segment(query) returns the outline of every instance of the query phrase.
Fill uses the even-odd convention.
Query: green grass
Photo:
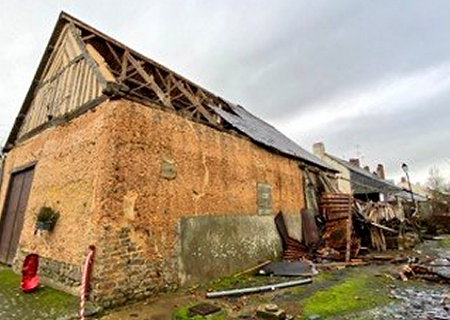
[[[174,320],[223,320],[227,319],[227,315],[226,311],[222,309],[222,310],[216,313],[206,316],[197,316],[191,317],[190,318],[188,309],[192,306],[192,304],[187,306],[182,307],[175,311],[171,318]]]
[[[376,279],[371,275],[359,274],[327,289],[316,291],[313,295],[302,302],[303,308],[303,316],[305,320],[311,315],[315,314],[324,317],[334,316],[363,310],[386,304],[390,302],[390,300],[385,293],[385,285],[380,280]]]
[[[234,288],[242,288],[246,286],[251,282],[252,282],[252,277],[243,275],[245,276],[236,277],[232,276],[222,278],[213,282],[209,284],[209,288],[214,290],[218,290]]]
[[[317,276],[313,278],[315,283],[319,283],[318,284],[326,282],[332,280],[334,277],[332,272],[328,271],[321,271]]]
[[[48,287],[39,287],[34,293],[23,293],[20,287],[20,276],[16,274],[7,268],[0,268],[0,301],[3,301],[0,305],[0,313],[2,312],[11,318],[7,319],[47,319],[50,317],[57,317],[57,315],[65,315],[76,311],[78,307],[78,298]]]
[[[450,246],[450,237],[448,238],[447,238],[440,240],[439,245],[442,247],[449,248]]]
[[[235,276],[224,277],[212,282],[205,286],[209,291],[218,291],[230,289],[234,289],[250,287],[269,284],[272,283],[280,282],[280,279],[277,277],[271,277],[255,275],[242,275],[237,277]]]

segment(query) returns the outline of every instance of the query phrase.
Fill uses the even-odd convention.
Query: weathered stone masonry
[[[191,275],[181,267],[186,263],[179,257],[182,250],[180,219],[204,216],[229,217],[224,224],[236,223],[235,216],[258,216],[258,182],[270,187],[272,212],[298,213],[303,206],[302,174],[295,161],[268,151],[241,137],[216,130],[175,114],[125,100],[107,101],[94,110],[72,120],[65,125],[50,128],[15,148],[7,155],[5,177],[11,169],[37,159],[36,171],[20,243],[21,251],[39,253],[44,259],[42,274],[53,278],[68,287],[79,285],[78,277],[88,245],[93,244],[97,246],[92,283],[92,297],[108,306],[175,288],[183,281],[201,281],[201,274]],[[53,233],[38,237],[34,235],[34,224],[37,211],[43,205],[49,205],[61,212],[61,217]],[[276,255],[277,239],[273,238],[265,248],[270,256]],[[236,271],[230,268],[208,272],[208,278]],[[254,251],[251,259],[239,258],[250,265],[261,252]],[[164,174],[166,163],[170,164],[171,175]],[[227,251],[217,251],[227,259]],[[2,200],[6,190],[2,189]],[[22,262],[19,256],[17,266]]]
[[[228,217],[229,224],[237,223],[235,216],[257,216],[258,208],[257,190],[259,181],[271,185],[273,212],[298,213],[303,206],[302,176],[296,162],[265,150],[246,139],[196,123],[178,115],[124,100],[117,100],[108,105],[108,129],[107,158],[111,160],[105,163],[102,175],[104,179],[100,188],[98,225],[104,228],[103,252],[96,265],[96,279],[111,278],[111,283],[98,285],[96,289],[97,295],[124,299],[134,296],[138,297],[157,291],[172,289],[182,281],[199,280],[198,275],[191,277],[187,274],[193,270],[183,270],[180,256],[182,249],[180,218],[207,216]],[[169,178],[164,175],[163,165],[168,162],[172,163],[176,175]],[[210,273],[204,279],[233,272],[231,263],[229,268]],[[255,262],[254,256],[247,260],[245,256],[235,257],[248,265]],[[275,239],[267,248],[269,255],[274,255],[273,249],[278,247]],[[242,263],[235,262],[235,267],[242,267]],[[266,223],[273,223],[273,219],[265,219]],[[236,241],[241,240],[237,234]]]

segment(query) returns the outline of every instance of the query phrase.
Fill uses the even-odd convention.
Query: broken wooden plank
[[[259,269],[263,267],[271,262],[272,261],[268,260],[264,262],[252,267],[238,273],[234,275],[233,276],[233,277],[237,277],[250,273]]]
[[[378,228],[394,233],[398,234],[399,232],[396,230],[379,224],[374,222],[370,222],[370,224]]]

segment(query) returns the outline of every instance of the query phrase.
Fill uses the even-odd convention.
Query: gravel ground
[[[367,315],[363,318],[377,320],[411,320],[415,319],[420,320],[450,320],[450,292],[443,289],[439,290],[398,289],[392,290],[391,295],[400,303],[395,303],[385,307],[368,311]]]

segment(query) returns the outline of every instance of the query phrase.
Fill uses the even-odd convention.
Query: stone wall
[[[46,284],[75,295],[78,295],[79,291],[78,288],[81,284],[82,266],[68,263],[67,262],[55,260],[49,257],[40,256],[39,261],[39,273],[40,281]],[[18,250],[16,258],[16,262],[14,266],[14,271],[17,273],[21,273],[21,267],[26,256],[31,253],[23,250]]]
[[[74,288],[89,245],[96,245],[91,297],[109,306],[176,288],[181,280],[189,278],[198,281],[232,272],[233,268],[204,270],[206,277],[189,275],[184,266],[190,261],[181,259],[182,250],[194,250],[193,243],[183,247],[181,220],[186,218],[192,224],[197,218],[217,216],[230,227],[235,216],[258,217],[260,230],[273,230],[273,215],[280,211],[298,214],[304,206],[302,176],[296,161],[265,150],[248,139],[193,122],[177,114],[123,100],[106,102],[66,124],[50,128],[16,147],[8,153],[5,164],[4,181],[0,196],[3,204],[11,170],[33,161],[37,163],[20,243],[20,253],[38,253],[42,259],[42,272],[63,285]],[[33,234],[37,212],[44,204],[60,212],[61,216],[54,231],[39,237]],[[264,259],[268,247],[271,256],[278,247],[276,238],[271,236],[268,246],[263,251]],[[237,242],[249,233],[241,228],[232,238]],[[249,240],[256,246],[267,241],[262,231],[259,242],[257,236]],[[236,264],[237,269],[259,259],[256,254],[242,264]],[[15,264],[18,270],[24,255],[19,254]],[[221,253],[232,259],[232,249]],[[219,235],[220,230],[212,228],[209,234]]]
[[[9,180],[11,175],[11,171],[33,162],[36,162],[30,195],[24,218],[24,223],[19,244],[19,253],[15,262],[16,270],[20,270],[23,258],[20,252],[29,253],[38,253],[41,257],[41,271],[43,275],[54,278],[70,291],[70,287],[76,287],[81,279],[75,279],[81,275],[73,270],[81,268],[89,245],[96,244],[96,229],[93,219],[97,205],[95,195],[98,189],[98,175],[104,161],[101,150],[107,133],[104,128],[104,114],[101,108],[88,112],[80,116],[66,124],[49,128],[32,138],[20,143],[6,155],[0,199],[2,207],[5,200]],[[43,206],[48,206],[60,212],[60,217],[53,232],[40,235],[35,234],[35,224],[38,211]]]
[[[272,214],[265,217],[269,223],[267,228],[273,228],[273,215],[280,211],[298,214],[304,205],[302,179],[302,174],[295,161],[268,151],[256,145],[248,139],[193,122],[176,114],[124,100],[118,100],[108,104],[107,129],[109,133],[106,154],[111,161],[105,163],[102,173],[102,185],[98,194],[100,206],[97,224],[104,235],[96,267],[95,279],[112,278],[109,284],[98,284],[96,291],[98,296],[111,297],[113,303],[131,296],[138,296],[162,289],[169,290],[188,277],[180,259],[182,247],[180,239],[180,219],[185,218],[192,220],[206,216],[229,217],[232,222],[236,215],[257,217],[259,213]],[[215,275],[224,275],[258,260],[256,256],[241,263],[236,263],[234,268],[217,269],[217,264],[211,265],[202,278],[200,273],[191,278],[201,282]],[[266,196],[270,191],[270,201],[265,201],[264,206],[271,205],[272,211],[258,207],[258,184],[263,184]],[[236,243],[247,234],[248,230],[239,229],[239,233],[233,234]],[[252,237],[255,247],[264,242],[265,234],[259,234],[260,240]],[[221,252],[232,261],[237,261],[243,257],[232,257],[232,252]],[[125,235],[116,235],[116,230],[126,230],[126,239],[121,243],[119,239]],[[138,261],[135,266],[128,267],[127,260]],[[277,247],[271,237],[271,248]],[[116,246],[120,248],[110,255]]]

